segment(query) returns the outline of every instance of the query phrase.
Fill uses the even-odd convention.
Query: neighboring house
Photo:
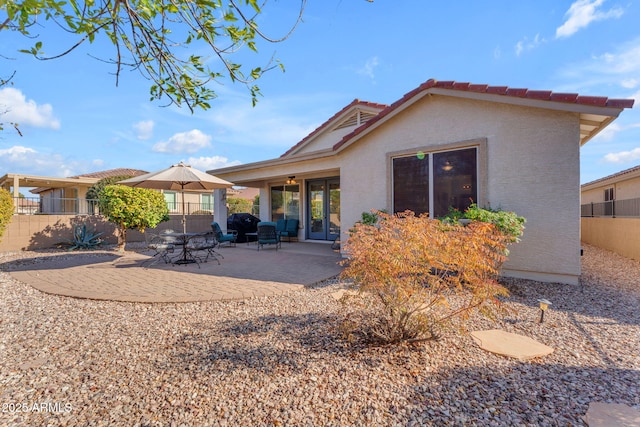
[[[581,186],[581,238],[583,242],[612,251],[629,258],[640,260],[640,165],[593,181]]]
[[[35,212],[30,208],[28,213],[59,214],[90,214],[97,213],[95,203],[88,202],[86,197],[88,189],[102,179],[111,177],[128,176],[138,176],[148,172],[142,170],[126,168],[119,168],[64,178],[26,175],[13,173],[7,174],[0,178],[0,187],[13,192],[16,202],[16,213],[26,213],[25,208],[27,202],[31,208],[35,199],[26,197],[19,199],[20,187],[27,188],[34,188],[30,192],[38,196],[39,209]],[[213,196],[212,192],[192,191],[185,193],[185,210],[189,213],[213,213]],[[162,191],[167,202],[170,213],[181,214],[182,206],[182,196],[179,191]]]
[[[40,213],[56,213],[54,214],[65,213],[90,214],[97,210],[95,203],[88,203],[86,198],[88,189],[102,179],[107,178],[125,176],[137,176],[148,172],[136,169],[118,168],[109,170],[69,177],[50,184],[32,189],[30,192],[39,196],[40,200],[41,209]],[[78,179],[78,183],[73,181]]]
[[[521,243],[514,245],[503,271],[504,276],[577,284],[580,273],[580,147],[609,124],[626,108],[632,108],[633,101],[485,85],[429,80],[390,105],[353,101],[279,158],[209,171],[213,174],[236,184],[260,189],[260,216],[264,221],[287,217],[300,219],[300,240],[331,240],[338,236],[348,239],[348,230],[364,213],[376,208],[398,213],[407,209],[437,217],[446,213],[450,205],[464,210],[472,200],[480,205],[512,210],[528,219]]]
[[[581,185],[581,194],[582,216],[615,216],[636,217],[640,216],[640,165],[610,175]]]

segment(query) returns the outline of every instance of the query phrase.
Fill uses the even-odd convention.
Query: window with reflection
[[[280,219],[299,219],[300,205],[300,195],[299,184],[294,184],[290,185],[271,186],[271,220],[276,221]]]
[[[392,162],[393,174],[393,209],[394,213],[410,210],[417,214],[428,213],[432,217],[440,217],[447,214],[450,208],[464,211],[473,203],[477,201],[478,190],[477,165],[477,147],[429,153],[420,152],[413,155],[394,158]]]

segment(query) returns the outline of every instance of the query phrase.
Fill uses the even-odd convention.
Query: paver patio
[[[37,260],[28,258],[7,267],[12,277],[46,293],[89,299],[155,303],[160,302],[187,302],[241,299],[285,293],[336,276],[341,270],[339,253],[331,249],[330,244],[297,242],[289,244],[284,243],[278,251],[271,248],[257,251],[255,245],[239,244],[235,247],[224,247],[217,250],[224,256],[220,265],[211,259],[207,263],[183,265],[165,264],[161,261],[147,268],[141,265],[150,258],[150,252],[142,253],[128,251],[123,255],[108,251],[51,253],[37,256]]]

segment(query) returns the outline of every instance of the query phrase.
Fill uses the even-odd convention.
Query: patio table
[[[182,245],[182,252],[180,257],[172,262],[174,264],[186,264],[197,263],[197,261],[189,252],[188,247],[188,243],[191,238],[198,236],[204,236],[206,232],[188,232],[184,233],[176,232],[169,233],[164,233],[160,235],[163,236],[170,237],[177,240],[176,245]]]
[[[248,232],[244,234],[247,240],[247,245],[248,245],[252,242],[253,242],[257,243],[257,239],[258,233],[256,232]],[[253,239],[253,240],[251,239],[252,237]]]

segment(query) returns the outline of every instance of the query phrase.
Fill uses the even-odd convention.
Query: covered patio
[[[147,267],[152,252],[139,250],[126,252],[123,256],[113,251],[28,253],[23,259],[5,264],[2,268],[15,279],[46,293],[80,298],[129,302],[162,303],[191,302],[219,300],[236,300],[280,294],[301,289],[337,275],[341,270],[339,263],[341,256],[326,243],[300,243],[282,244],[282,249],[267,249],[256,251],[256,244],[239,244],[235,247],[222,247],[217,251],[224,256],[219,266],[215,260],[200,264],[180,265],[166,264],[162,262]]]

